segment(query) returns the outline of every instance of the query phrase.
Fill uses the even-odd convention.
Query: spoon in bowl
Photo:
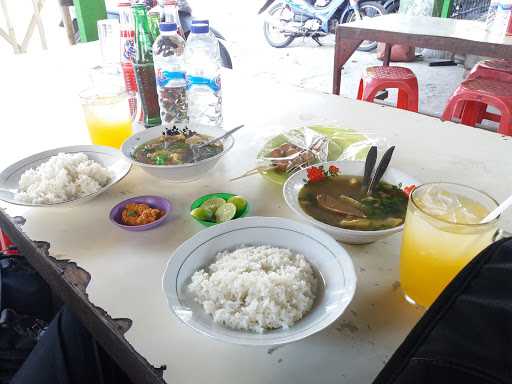
[[[366,192],[367,196],[371,196],[373,192],[374,188],[376,188],[388,167],[392,157],[395,146],[390,147],[384,154],[381,159],[372,178],[373,167],[375,166],[377,154],[377,147],[373,146],[370,150],[367,157],[365,165],[363,180],[363,185],[366,186],[365,184],[368,183],[367,191]]]
[[[199,153],[199,151],[203,148],[215,143],[231,135],[235,132],[239,130],[240,128],[244,127],[244,125],[240,125],[226,132],[222,135],[206,142],[201,144],[196,144],[191,146],[192,151],[193,155],[195,161],[200,158]]]

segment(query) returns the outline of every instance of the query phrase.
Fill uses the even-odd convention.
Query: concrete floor
[[[333,39],[324,46],[320,47],[310,39],[298,39],[288,48],[277,49],[269,46],[263,37],[263,17],[257,15],[257,10],[262,2],[227,0],[189,0],[195,14],[211,18],[211,24],[221,31],[228,41],[227,45],[233,59],[234,68],[253,77],[269,79],[278,83],[290,84],[327,93],[331,93],[333,58],[334,54]],[[412,69],[418,78],[420,93],[420,111],[427,114],[438,115],[442,112],[447,100],[463,77],[464,69],[461,65],[453,67],[429,67],[427,62],[419,60],[413,63],[399,63]],[[341,93],[346,97],[355,98],[361,70],[369,66],[382,64],[376,58],[376,53],[356,52],[347,64],[343,73]],[[394,101],[393,93],[386,102]]]

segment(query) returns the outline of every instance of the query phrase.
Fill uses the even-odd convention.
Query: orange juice
[[[97,92],[89,91],[81,95],[83,108],[87,125],[92,142],[97,145],[102,145],[120,148],[122,144],[132,133],[132,126],[127,92],[123,92],[111,94],[98,94]]]
[[[456,184],[440,183],[423,185],[414,191],[409,202],[403,233],[400,262],[400,282],[408,300],[424,307],[429,307],[453,278],[482,250],[492,242],[497,230],[497,220],[484,224],[479,223],[497,204],[492,198],[476,190]]]
[[[93,144],[109,146],[117,148],[120,148],[122,144],[132,133],[131,118],[123,121],[109,120],[101,119],[92,114],[88,116],[86,114],[86,121]]]

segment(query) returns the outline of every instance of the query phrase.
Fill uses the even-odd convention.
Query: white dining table
[[[135,166],[126,178],[105,193],[82,205],[69,208],[28,208],[0,203],[8,215],[22,215],[27,219],[23,229],[31,239],[49,241],[51,255],[58,259],[70,259],[89,272],[92,278],[87,290],[90,301],[115,317],[130,318],[134,323],[124,336],[134,349],[155,366],[166,365],[163,378],[168,383],[250,384],[275,383],[341,383],[362,384],[371,382],[425,311],[405,301],[399,283],[400,234],[366,245],[343,245],[352,257],[358,280],[355,296],[347,310],[328,328],[301,341],[273,348],[236,346],[216,341],[197,333],[181,322],[171,313],[161,286],[161,278],[169,259],[180,244],[204,228],[189,216],[190,204],[198,197],[211,192],[229,192],[245,196],[251,204],[251,215],[283,217],[300,220],[284,203],[281,186],[270,182],[257,175],[234,181],[229,181],[256,166],[255,156],[266,140],[284,130],[316,123],[332,123],[383,139],[397,147],[391,165],[423,182],[444,181],[466,184],[487,192],[498,200],[504,200],[512,191],[512,138],[402,110],[297,88],[282,86],[226,71],[222,77],[225,129],[245,124],[235,135],[235,146],[206,177],[194,182],[177,184],[151,177]],[[63,146],[90,143],[77,94],[87,82],[86,70],[98,61],[97,45],[87,44],[56,52],[44,52],[36,56],[3,58],[0,72],[2,121],[0,125],[1,140],[0,169],[37,152]],[[144,232],[128,232],[113,225],[109,220],[109,210],[120,201],[136,195],[159,195],[168,198],[174,207],[169,221],[156,229]],[[503,214],[500,225],[507,230],[512,230],[512,212]]]

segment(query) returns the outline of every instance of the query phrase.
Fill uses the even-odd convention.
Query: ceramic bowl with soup
[[[361,185],[364,162],[354,161],[334,161],[320,164],[301,170],[288,179],[283,189],[283,194],[286,202],[293,211],[306,220],[329,233],[336,239],[347,243],[360,244],[369,243],[402,230],[408,201],[408,192],[413,186],[420,184],[417,180],[394,168],[388,168],[381,181],[374,191],[371,196],[367,196]],[[335,176],[326,176],[320,170],[328,171],[331,166],[338,170]],[[315,171],[319,176],[315,179]],[[315,180],[311,182],[311,175]]]
[[[230,136],[217,143],[196,149],[202,144],[213,138],[220,136],[226,132],[222,129],[215,127],[199,127],[196,132],[189,132],[185,134],[176,134],[162,135],[162,127],[153,127],[133,135],[123,143],[121,150],[124,156],[134,164],[139,166],[146,172],[156,177],[175,182],[186,182],[196,180],[207,174],[217,163],[234,145],[234,138]]]

